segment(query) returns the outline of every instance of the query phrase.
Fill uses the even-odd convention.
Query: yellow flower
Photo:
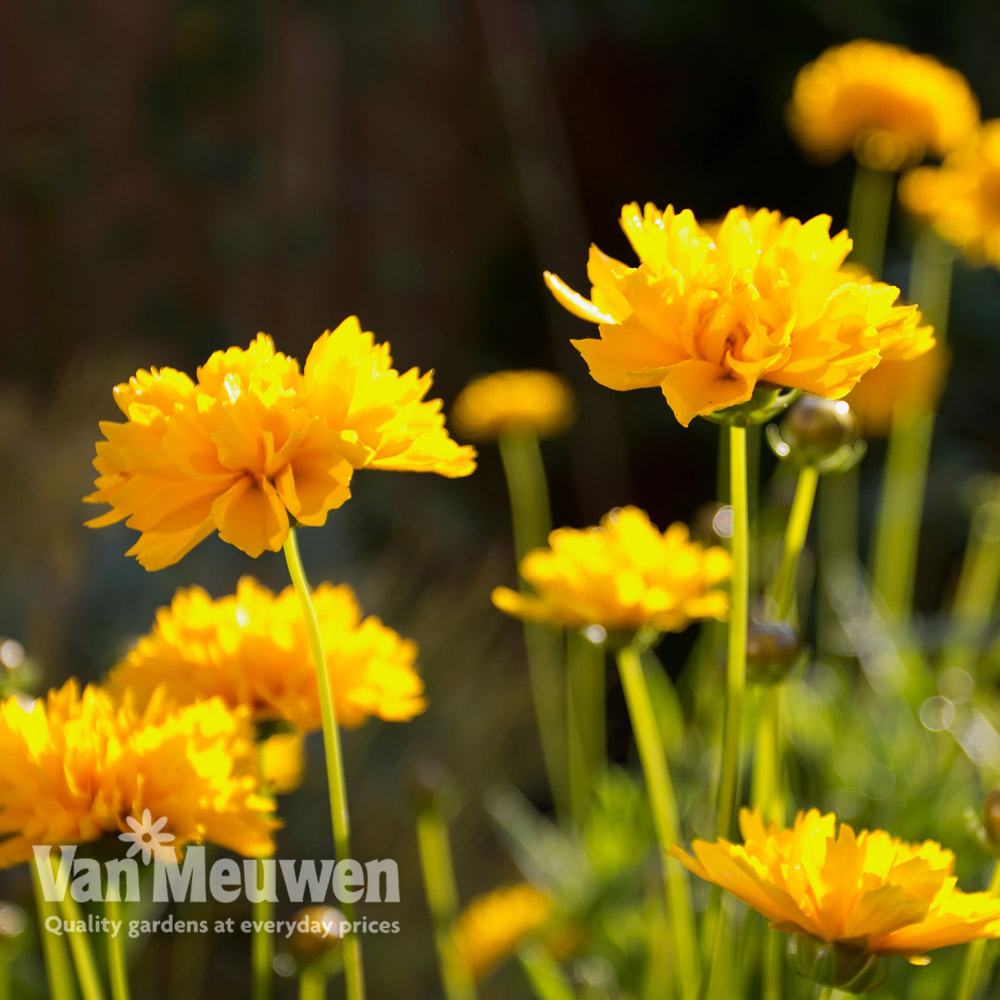
[[[830,161],[851,150],[862,165],[879,170],[896,170],[927,155],[944,156],[963,142],[974,131],[979,119],[979,105],[963,75],[929,56],[915,54],[902,47],[863,39],[829,49],[798,73],[788,109],[789,125],[802,147],[820,161]]]
[[[553,915],[554,906],[550,897],[530,884],[523,883],[499,889],[473,900],[454,923],[452,942],[457,956],[466,965],[477,980],[482,978],[503,959],[513,954],[523,941],[541,929]]]
[[[553,437],[565,430],[573,420],[574,406],[572,392],[564,379],[545,370],[501,371],[472,380],[458,396],[452,411],[452,418],[457,430],[471,440],[491,440],[507,433],[530,432],[542,437]]]
[[[304,732],[321,728],[321,714],[308,631],[297,596],[290,586],[277,595],[247,576],[239,582],[236,594],[214,600],[199,586],[178,591],[169,607],[158,610],[155,625],[110,673],[109,684],[142,702],[162,686],[175,700],[185,703],[208,697],[219,697],[232,706],[248,706],[256,720],[285,720]],[[372,616],[364,618],[349,586],[319,585],[312,596],[321,631],[338,723],[356,728],[373,715],[389,721],[407,721],[425,708],[422,682],[414,667],[418,648]]]
[[[743,809],[739,820],[745,844],[693,842],[694,858],[676,846],[670,852],[699,877],[715,883],[764,915],[776,929],[817,939],[862,956],[903,956],[915,961],[928,950],[1000,935],[1000,902],[984,892],[967,894],[956,888],[953,854],[935,842],[905,843],[880,830],[856,832],[845,823],[837,831],[835,815],[822,815],[816,810],[798,814],[792,829],[780,829],[773,823],[765,827],[759,812]]]
[[[261,778],[262,785],[269,791],[276,794],[287,794],[299,787],[302,781],[305,763],[304,742],[302,733],[277,733],[263,740],[258,747]]]
[[[316,342],[301,372],[296,361],[276,351],[270,338],[261,333],[246,351],[238,348],[215,352],[198,371],[196,381],[171,368],[143,370],[115,389],[115,400],[127,419],[125,423],[101,422],[105,440],[97,443],[95,491],[86,502],[111,504],[111,510],[87,523],[95,528],[122,520],[142,534],[130,551],[150,571],[173,564],[213,531],[252,556],[282,548],[292,518],[305,525],[319,525],[350,496],[349,483],[354,469],[369,467],[466,475],[474,469],[474,450],[460,447],[446,434],[440,400],[424,401],[431,377],[393,371],[387,345],[376,345],[353,316]]]
[[[939,168],[923,167],[912,171],[903,177],[899,187],[900,200],[908,211],[930,223],[943,238],[962,250],[970,261],[977,264],[988,262],[1000,268],[1000,119],[987,122],[969,141],[949,155]]]
[[[266,856],[273,852],[272,831],[278,824],[268,815],[274,804],[259,793],[256,751],[248,712],[234,712],[217,699],[177,708],[159,691],[141,711],[128,697],[118,701],[108,691],[90,686],[82,690],[72,681],[30,705],[13,696],[0,702],[0,753],[4,761],[0,781],[0,867],[31,859],[33,845],[76,843],[96,840],[107,834],[128,833],[147,809],[153,821],[168,820],[160,832],[174,835],[171,846],[181,848],[188,842],[211,841],[247,856]]]
[[[632,506],[613,510],[601,520],[600,526],[579,530],[564,528],[550,533],[549,548],[530,551],[520,563],[521,576],[537,591],[537,596],[524,595],[503,587],[493,590],[493,603],[503,611],[521,619],[568,626],[600,625],[608,630],[634,630],[647,626],[663,631],[682,631],[693,619],[725,617],[729,606],[728,594],[714,587],[731,576],[731,559],[723,547],[704,547],[690,538],[687,526],[677,522],[661,534],[644,512]]]
[[[845,230],[831,238],[829,216],[818,216],[804,223],[763,209],[750,215],[743,207],[731,210],[720,224],[705,229],[688,209],[677,214],[670,205],[663,213],[648,203],[643,212],[633,203],[623,208],[621,224],[641,263],[634,269],[592,247],[587,271],[593,287],[589,301],[547,271],[546,280],[557,300],[574,315],[599,325],[600,338],[573,341],[598,383],[619,390],[659,386],[680,424],[749,401],[758,384],[798,388],[830,399],[844,396],[892,343],[912,336],[920,318],[913,307],[897,306],[898,289],[881,283],[862,281],[841,268],[852,244]]]

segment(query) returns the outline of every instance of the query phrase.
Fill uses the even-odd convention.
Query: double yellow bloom
[[[377,344],[353,316],[317,340],[303,366],[276,350],[270,338],[262,334],[247,348],[215,352],[198,371],[196,380],[171,368],[144,370],[115,389],[115,400],[127,419],[125,423],[102,422],[95,466],[99,474],[88,502],[111,504],[111,511],[87,523],[96,527],[123,520],[142,534],[130,551],[150,571],[171,565],[213,532],[252,556],[281,549],[293,518],[304,525],[323,525],[328,513],[349,499],[352,473],[361,468],[435,472],[450,477],[469,475],[475,467],[475,450],[455,444],[445,429],[440,400],[425,400],[432,378],[413,369],[401,375],[393,369],[388,344]]]

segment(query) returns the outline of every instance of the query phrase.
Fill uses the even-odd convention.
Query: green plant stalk
[[[301,971],[299,977],[299,1000],[325,1000],[327,993],[326,987],[327,981],[327,975],[322,969],[315,966],[311,966]]]
[[[819,986],[816,995],[816,1000],[831,1000],[834,996],[834,988],[831,986]]]
[[[832,589],[844,568],[853,566],[858,558],[859,544],[859,521],[860,465],[855,465],[843,472],[822,477],[818,492],[818,593],[817,652],[828,655],[839,629],[838,619],[831,595]]]
[[[538,1000],[575,1000],[575,995],[565,975],[559,966],[539,943],[533,942],[521,947],[518,952],[518,960]]]
[[[603,645],[592,643],[576,629],[567,632],[567,731],[568,737],[567,756],[571,814],[577,826],[582,828],[588,814],[594,787],[605,766],[606,752],[605,666]]]
[[[895,174],[887,172],[870,169],[859,164],[855,173],[848,214],[848,229],[853,241],[852,260],[861,265],[875,278],[881,276],[886,239],[895,185]]]
[[[819,471],[815,466],[805,465],[800,470],[783,542],[782,557],[772,590],[772,599],[778,620],[791,621],[798,617],[795,613],[796,582],[801,555],[805,544],[819,480]]]
[[[978,987],[990,973],[989,964],[984,963],[987,939],[980,939],[970,943],[967,947],[961,972],[956,1000],[972,1000],[976,993]],[[995,897],[1000,894],[1000,862],[996,862],[988,889],[989,894]]]
[[[267,884],[266,869],[262,860],[258,860],[257,865],[258,886],[263,885],[265,891],[261,897],[251,903],[253,925],[251,943],[252,1000],[269,1000],[272,996],[274,949],[273,935],[266,929],[268,923],[274,920],[275,905],[267,896]]]
[[[942,669],[964,669],[971,672],[975,663],[977,650],[988,625],[1000,586],[1000,481],[984,501],[977,506],[970,523],[968,540],[950,617],[949,628],[944,641]]]
[[[298,548],[296,532],[293,527],[288,534],[283,549],[292,583],[301,603],[308,627],[318,685],[335,852],[337,860],[350,858],[350,823],[339,733],[335,715],[334,703],[319,624]],[[365,990],[360,936],[352,932],[344,936],[343,947],[345,982],[347,1000],[364,1000]],[[346,921],[353,923],[354,905],[343,901],[341,907]]]
[[[544,763],[557,814],[567,816],[569,808],[567,765],[564,748],[566,743],[562,693],[560,633],[539,624],[525,623],[523,627],[530,681]],[[532,432],[502,434],[498,442],[508,490],[514,538],[515,557],[518,565],[528,551],[545,545],[551,530],[551,514],[547,482],[538,438]],[[521,591],[529,589],[522,581]]]
[[[72,955],[83,1000],[104,1000],[104,993],[87,933],[83,931],[69,931],[67,935],[69,940],[69,947]],[[71,889],[67,887],[67,891],[60,905],[64,919],[75,924],[85,922],[80,909],[72,894]]]
[[[671,920],[681,996],[686,1000],[695,1000],[698,994],[699,980],[696,933],[687,872],[680,862],[665,853],[679,841],[679,821],[675,795],[669,772],[666,755],[645,678],[638,649],[633,643],[620,649],[616,655],[623,689],[650,798],[657,839],[662,854],[661,860]]]
[[[129,1000],[130,996],[126,956],[121,933],[116,934],[106,931],[107,958],[112,1000]],[[105,906],[105,914],[109,921],[122,921],[121,906],[116,885],[109,884]]]
[[[432,804],[421,809],[417,818],[417,835],[419,856],[425,892],[433,924],[435,943],[444,993],[446,1000],[475,1000],[476,992],[474,981],[469,969],[456,955],[451,936],[453,926],[458,910],[458,896],[447,825],[439,808]]]
[[[58,916],[58,909],[55,904],[45,899],[34,860],[33,860],[29,865],[32,881],[46,976],[51,1000],[75,1000],[74,978],[66,943],[62,937],[52,933],[46,929],[46,922],[50,916]]]

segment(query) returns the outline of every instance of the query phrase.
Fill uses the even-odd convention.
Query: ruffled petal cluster
[[[580,530],[565,528],[550,533],[549,548],[530,551],[520,563],[521,576],[536,590],[536,595],[521,594],[504,587],[495,589],[492,596],[495,606],[515,617],[555,625],[585,627],[596,623],[609,631],[633,631],[647,626],[662,631],[682,631],[693,619],[724,618],[730,605],[727,592],[716,588],[731,576],[731,558],[723,547],[705,547],[690,538],[687,526],[677,522],[661,533],[644,512],[632,506],[614,510],[601,520],[600,526]]]
[[[89,686],[82,690],[72,681],[31,704],[13,696],[0,703],[0,834],[0,867],[30,860],[33,845],[78,843],[96,840],[107,834],[128,833],[147,809],[153,820],[167,819],[161,831],[173,835],[172,847],[181,848],[187,843],[209,841],[248,856],[265,856],[273,851],[272,833],[278,824],[270,817],[274,803],[259,792],[256,745],[248,711],[235,712],[218,699],[177,708],[159,691],[140,710],[130,698],[117,699],[106,690]]]
[[[473,379],[456,399],[452,412],[452,420],[458,432],[471,440],[493,440],[510,433],[529,432],[542,437],[552,437],[564,431],[572,422],[574,414],[573,395],[566,380],[550,372],[538,370],[514,370],[499,372]]]
[[[970,261],[977,264],[988,262],[1000,268],[1000,119],[983,123],[982,128],[964,144],[948,156],[940,167],[924,167],[911,171],[902,178],[899,189],[900,201],[909,212],[929,222],[944,239],[962,250]]]
[[[941,158],[970,137],[979,120],[979,105],[964,76],[930,56],[918,55],[900,46],[865,40],[858,40],[828,50],[798,73],[788,109],[788,122],[797,140],[809,154],[822,161],[831,161],[851,150],[860,163],[875,170],[895,170],[920,161],[927,153]]]
[[[546,281],[559,302],[577,316],[598,324],[600,338],[573,341],[598,383],[619,390],[659,386],[680,424],[748,401],[759,384],[796,388],[828,398],[842,398],[879,360],[889,346],[913,337],[920,321],[915,308],[900,306],[896,287],[864,280],[842,266],[852,244],[845,230],[831,237],[828,216],[818,216],[804,223],[766,210],[732,209],[718,226],[702,227],[688,209],[677,214],[670,205],[663,213],[649,203],[642,212],[635,203],[623,207],[621,225],[641,263],[632,268],[592,247],[588,267],[592,289],[589,301],[546,271]]]
[[[792,829],[779,829],[776,823],[765,826],[758,811],[742,810],[739,820],[744,843],[694,841],[692,857],[677,846],[670,852],[698,876],[720,886],[765,916],[775,928],[836,944],[859,953],[916,958],[933,949],[1000,935],[1000,901],[985,892],[967,893],[959,890],[953,874],[955,855],[934,842],[906,843],[881,830],[855,832],[847,823],[837,828],[835,816],[812,810],[798,814]]]
[[[159,609],[154,626],[110,673],[109,684],[117,690],[127,691],[141,703],[161,688],[182,704],[210,697],[220,697],[227,705],[247,707],[257,720],[283,720],[306,732],[321,727],[321,711],[307,625],[295,590],[290,586],[277,595],[247,576],[239,582],[236,594],[214,600],[199,586],[178,591],[169,607]],[[364,618],[350,587],[320,584],[311,595],[321,630],[337,720],[344,727],[357,727],[373,716],[390,721],[405,721],[424,711],[423,684],[415,669],[417,644],[400,636],[374,616]]]
[[[431,376],[393,371],[387,343],[378,346],[353,317],[317,340],[302,372],[296,361],[276,351],[270,338],[262,334],[248,347],[216,352],[198,371],[196,380],[171,368],[143,370],[115,389],[115,398],[127,421],[100,423],[105,439],[97,444],[95,491],[86,501],[110,504],[111,510],[87,523],[96,528],[122,520],[142,534],[129,552],[151,571],[173,564],[212,532],[254,557],[281,548],[293,519],[305,525],[319,525],[350,496],[349,485],[354,469],[375,468],[438,472],[447,476],[468,475],[474,468],[474,450],[458,446],[446,433],[440,400],[425,401]]]

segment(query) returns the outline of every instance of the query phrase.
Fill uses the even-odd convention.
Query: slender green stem
[[[70,951],[72,955],[83,1000],[104,1000],[104,994],[94,957],[86,931],[71,930],[67,932]],[[60,906],[64,920],[76,926],[85,925],[86,922],[76,901],[72,896],[72,890],[68,888]]]
[[[961,972],[956,1000],[972,1000],[976,993],[978,987],[989,974],[989,965],[984,963],[986,944],[986,939],[980,939],[970,943],[967,947]],[[996,862],[994,866],[992,877],[987,891],[994,897],[1000,894],[1000,862]]]
[[[562,691],[560,633],[539,624],[525,623],[524,630],[529,676],[545,768],[557,813],[563,817],[570,811],[565,748],[565,723]],[[546,475],[537,436],[530,432],[501,435],[499,445],[510,501],[516,561],[520,562],[528,551],[545,545],[551,529],[551,516]]]
[[[783,621],[792,621],[795,617],[795,587],[800,559],[806,540],[819,479],[819,470],[814,466],[807,465],[802,467],[799,473],[796,489],[784,537],[782,557],[772,590],[772,597],[777,618]]]
[[[539,943],[529,943],[521,948],[518,953],[518,959],[536,997],[540,1000],[575,1000],[575,995],[568,980],[559,966]]]
[[[268,1000],[272,997],[274,950],[274,936],[267,928],[269,923],[273,921],[275,916],[275,904],[269,899],[267,869],[262,859],[257,862],[257,888],[261,890],[261,896],[251,902],[252,918],[251,953],[252,993],[253,1000]]]
[[[819,986],[816,996],[816,1000],[832,1000],[834,993],[834,988],[831,986]]]
[[[130,994],[128,980],[127,964],[124,946],[124,924],[121,913],[121,906],[116,885],[109,884],[105,906],[105,914],[110,922],[121,923],[118,932],[114,933],[109,929],[105,931],[107,948],[108,967],[111,985],[111,1000],[129,1000]]]
[[[582,827],[586,819],[595,785],[605,766],[606,756],[605,662],[603,645],[593,643],[577,630],[567,632],[567,700],[568,768],[570,799],[572,816],[578,827]]]
[[[338,861],[350,858],[350,825],[339,733],[335,715],[334,703],[319,624],[299,552],[295,529],[290,529],[283,548],[292,584],[299,597],[307,623],[316,673],[321,713],[335,852]],[[360,935],[349,933],[344,937],[343,950],[346,993],[347,1000],[364,1000],[365,992]],[[341,908],[347,921],[353,923],[353,903],[341,902]]]
[[[832,647],[843,647],[838,640],[840,626],[832,595],[846,568],[853,567],[858,558],[859,546],[859,523],[860,465],[855,465],[843,472],[822,477],[818,492],[818,592],[817,652],[829,658]]]
[[[299,1000],[325,1000],[327,993],[326,987],[327,975],[323,970],[312,965],[301,972],[299,978]]]
[[[721,775],[719,784],[717,830],[718,836],[731,837],[739,792],[741,729],[746,668],[746,649],[749,597],[748,508],[747,497],[746,429],[732,425],[729,429],[730,449],[730,501],[733,509],[731,606],[728,627],[725,716],[723,734]]]
[[[858,164],[852,189],[848,218],[848,229],[853,241],[852,260],[862,265],[873,277],[878,278],[882,271],[886,238],[895,184],[895,174],[873,170]]]
[[[909,291],[909,300],[920,307],[924,322],[934,325],[936,340],[943,345],[947,337],[954,260],[957,252],[954,247],[942,240],[929,226],[921,234],[916,243],[912,258]]]
[[[662,853],[661,860],[670,910],[681,995],[686,1000],[694,1000],[698,992],[698,961],[694,919],[686,868],[665,853],[679,841],[679,821],[676,801],[665,752],[645,678],[639,652],[633,644],[618,650],[617,659],[623,689],[650,798],[657,839]]]
[[[422,809],[417,817],[417,836],[420,861],[426,896],[433,923],[435,943],[446,1000],[475,1000],[476,994],[474,981],[470,971],[456,954],[452,941],[451,932],[458,910],[458,895],[447,826],[439,808],[432,804]]]
[[[47,981],[51,1000],[75,1000],[76,994],[72,969],[66,943],[63,937],[48,930],[46,926],[49,917],[59,917],[58,908],[54,903],[45,899],[35,863],[30,863],[29,867],[31,874]]]

